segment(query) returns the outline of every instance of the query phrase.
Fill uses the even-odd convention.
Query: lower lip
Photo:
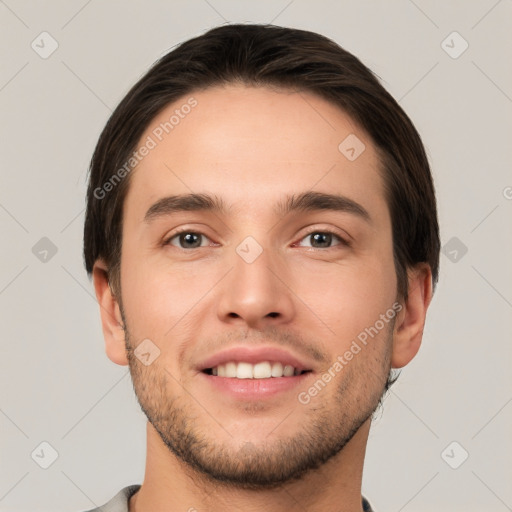
[[[309,378],[312,372],[308,372],[297,376],[285,377],[276,377],[260,379],[244,379],[220,377],[211,375],[201,372],[201,376],[212,386],[216,389],[233,397],[239,399],[246,399],[251,400],[268,398],[284,392],[289,391],[303,384],[305,380]]]

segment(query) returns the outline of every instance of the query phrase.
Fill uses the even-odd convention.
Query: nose
[[[273,255],[269,249],[264,249],[254,262],[246,259],[236,253],[233,258],[233,267],[224,280],[219,294],[218,311],[218,316],[221,321],[240,326],[261,330],[267,327],[288,323],[293,319],[295,312],[293,296],[289,283],[291,276],[284,263],[277,255]]]

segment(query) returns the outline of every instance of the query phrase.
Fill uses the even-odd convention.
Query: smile
[[[284,365],[280,362],[276,362],[264,361],[254,364],[247,362],[242,362],[230,361],[223,364],[203,370],[209,375],[226,378],[249,379],[263,379],[298,376],[311,370],[301,370],[290,365]]]

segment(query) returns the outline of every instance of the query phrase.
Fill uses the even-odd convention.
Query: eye
[[[314,248],[323,249],[327,249],[332,248],[332,242],[338,239],[339,243],[334,245],[340,245],[349,246],[350,244],[345,240],[338,235],[330,231],[314,231],[305,236],[301,241],[305,240],[309,240],[310,244],[304,246]]]
[[[172,245],[178,247],[182,249],[193,249],[201,247],[208,246],[208,243],[201,243],[210,239],[201,233],[190,231],[184,231],[186,230],[176,233],[165,241],[163,245]]]

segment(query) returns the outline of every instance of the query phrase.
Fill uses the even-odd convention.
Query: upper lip
[[[231,361],[238,362],[245,362],[253,364],[265,361],[274,362],[279,362],[284,365],[289,365],[301,371],[312,370],[312,365],[287,351],[281,348],[270,346],[236,346],[221,351],[205,359],[198,364],[198,370],[203,371]]]

